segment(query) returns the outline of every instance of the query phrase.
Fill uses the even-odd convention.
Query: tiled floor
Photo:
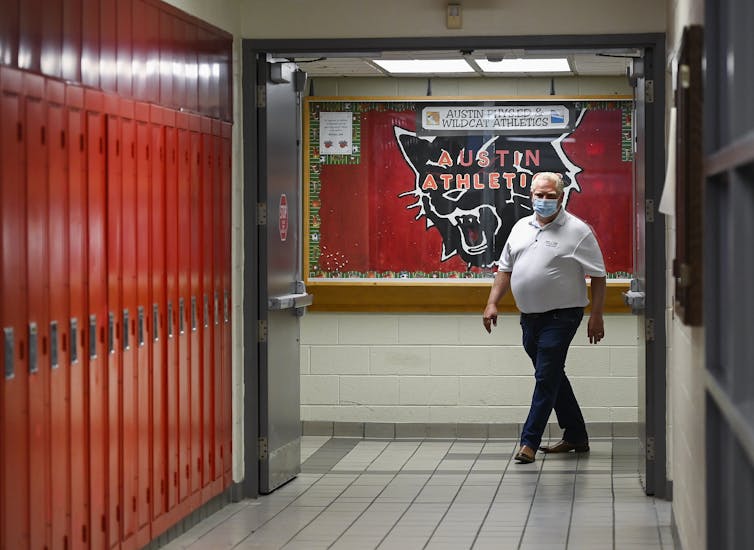
[[[163,548],[172,550],[261,549],[313,550],[322,549],[448,549],[594,550],[617,549],[670,550],[673,546],[670,528],[670,503],[644,496],[637,473],[637,440],[615,438],[593,439],[589,455],[538,455],[535,464],[520,465],[511,460],[518,444],[514,440],[496,439],[359,440],[307,436],[302,441],[302,472],[296,479],[267,496],[227,506]]]

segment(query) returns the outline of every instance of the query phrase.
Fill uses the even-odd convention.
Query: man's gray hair
[[[540,172],[535,174],[532,180],[532,187],[537,180],[541,178],[545,178],[549,180],[555,184],[558,196],[562,196],[564,192],[565,185],[562,174],[558,173],[550,172]]]

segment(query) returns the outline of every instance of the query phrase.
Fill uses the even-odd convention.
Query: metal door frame
[[[257,251],[259,246],[257,231],[257,202],[259,182],[257,148],[259,142],[257,108],[257,56],[266,53],[299,53],[312,54],[323,53],[413,50],[484,49],[552,49],[637,48],[645,51],[645,75],[654,82],[654,101],[647,110],[646,132],[647,180],[646,199],[658,205],[664,179],[665,161],[664,127],[665,119],[665,35],[661,33],[641,33],[643,34],[456,37],[355,38],[343,39],[243,39],[242,44],[243,123],[244,247],[245,251]],[[654,340],[647,343],[646,365],[652,372],[655,385],[653,395],[655,410],[662,417],[653,419],[656,440],[655,455],[660,481],[665,479],[666,416],[665,381],[666,364],[665,289],[665,225],[663,216],[656,215],[646,228],[647,278],[646,315],[654,321]],[[260,281],[255,252],[244,255],[243,333],[244,357],[244,479],[242,483],[243,497],[258,496],[258,431],[259,359],[256,354],[258,336],[259,302],[256,290]],[[666,483],[660,482],[657,496],[667,495]]]

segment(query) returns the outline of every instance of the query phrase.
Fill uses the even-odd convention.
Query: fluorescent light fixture
[[[516,59],[503,59],[499,61],[490,61],[486,59],[477,59],[475,60],[478,65],[484,72],[497,73],[529,73],[540,72],[544,73],[567,72],[571,71],[567,58],[547,58],[543,59],[525,58],[518,58]]]
[[[391,74],[428,74],[451,73],[470,73],[475,71],[464,59],[428,60],[373,60],[371,61]]]

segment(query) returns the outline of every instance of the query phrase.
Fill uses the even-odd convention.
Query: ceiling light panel
[[[475,71],[465,60],[459,59],[448,59],[440,60],[436,59],[388,60],[383,59],[371,61],[389,73],[394,74],[444,74],[471,73]]]
[[[571,71],[567,58],[548,58],[544,59],[522,58],[514,59],[503,59],[499,61],[490,61],[486,59],[476,59],[475,61],[484,72],[489,73],[565,73]]]

